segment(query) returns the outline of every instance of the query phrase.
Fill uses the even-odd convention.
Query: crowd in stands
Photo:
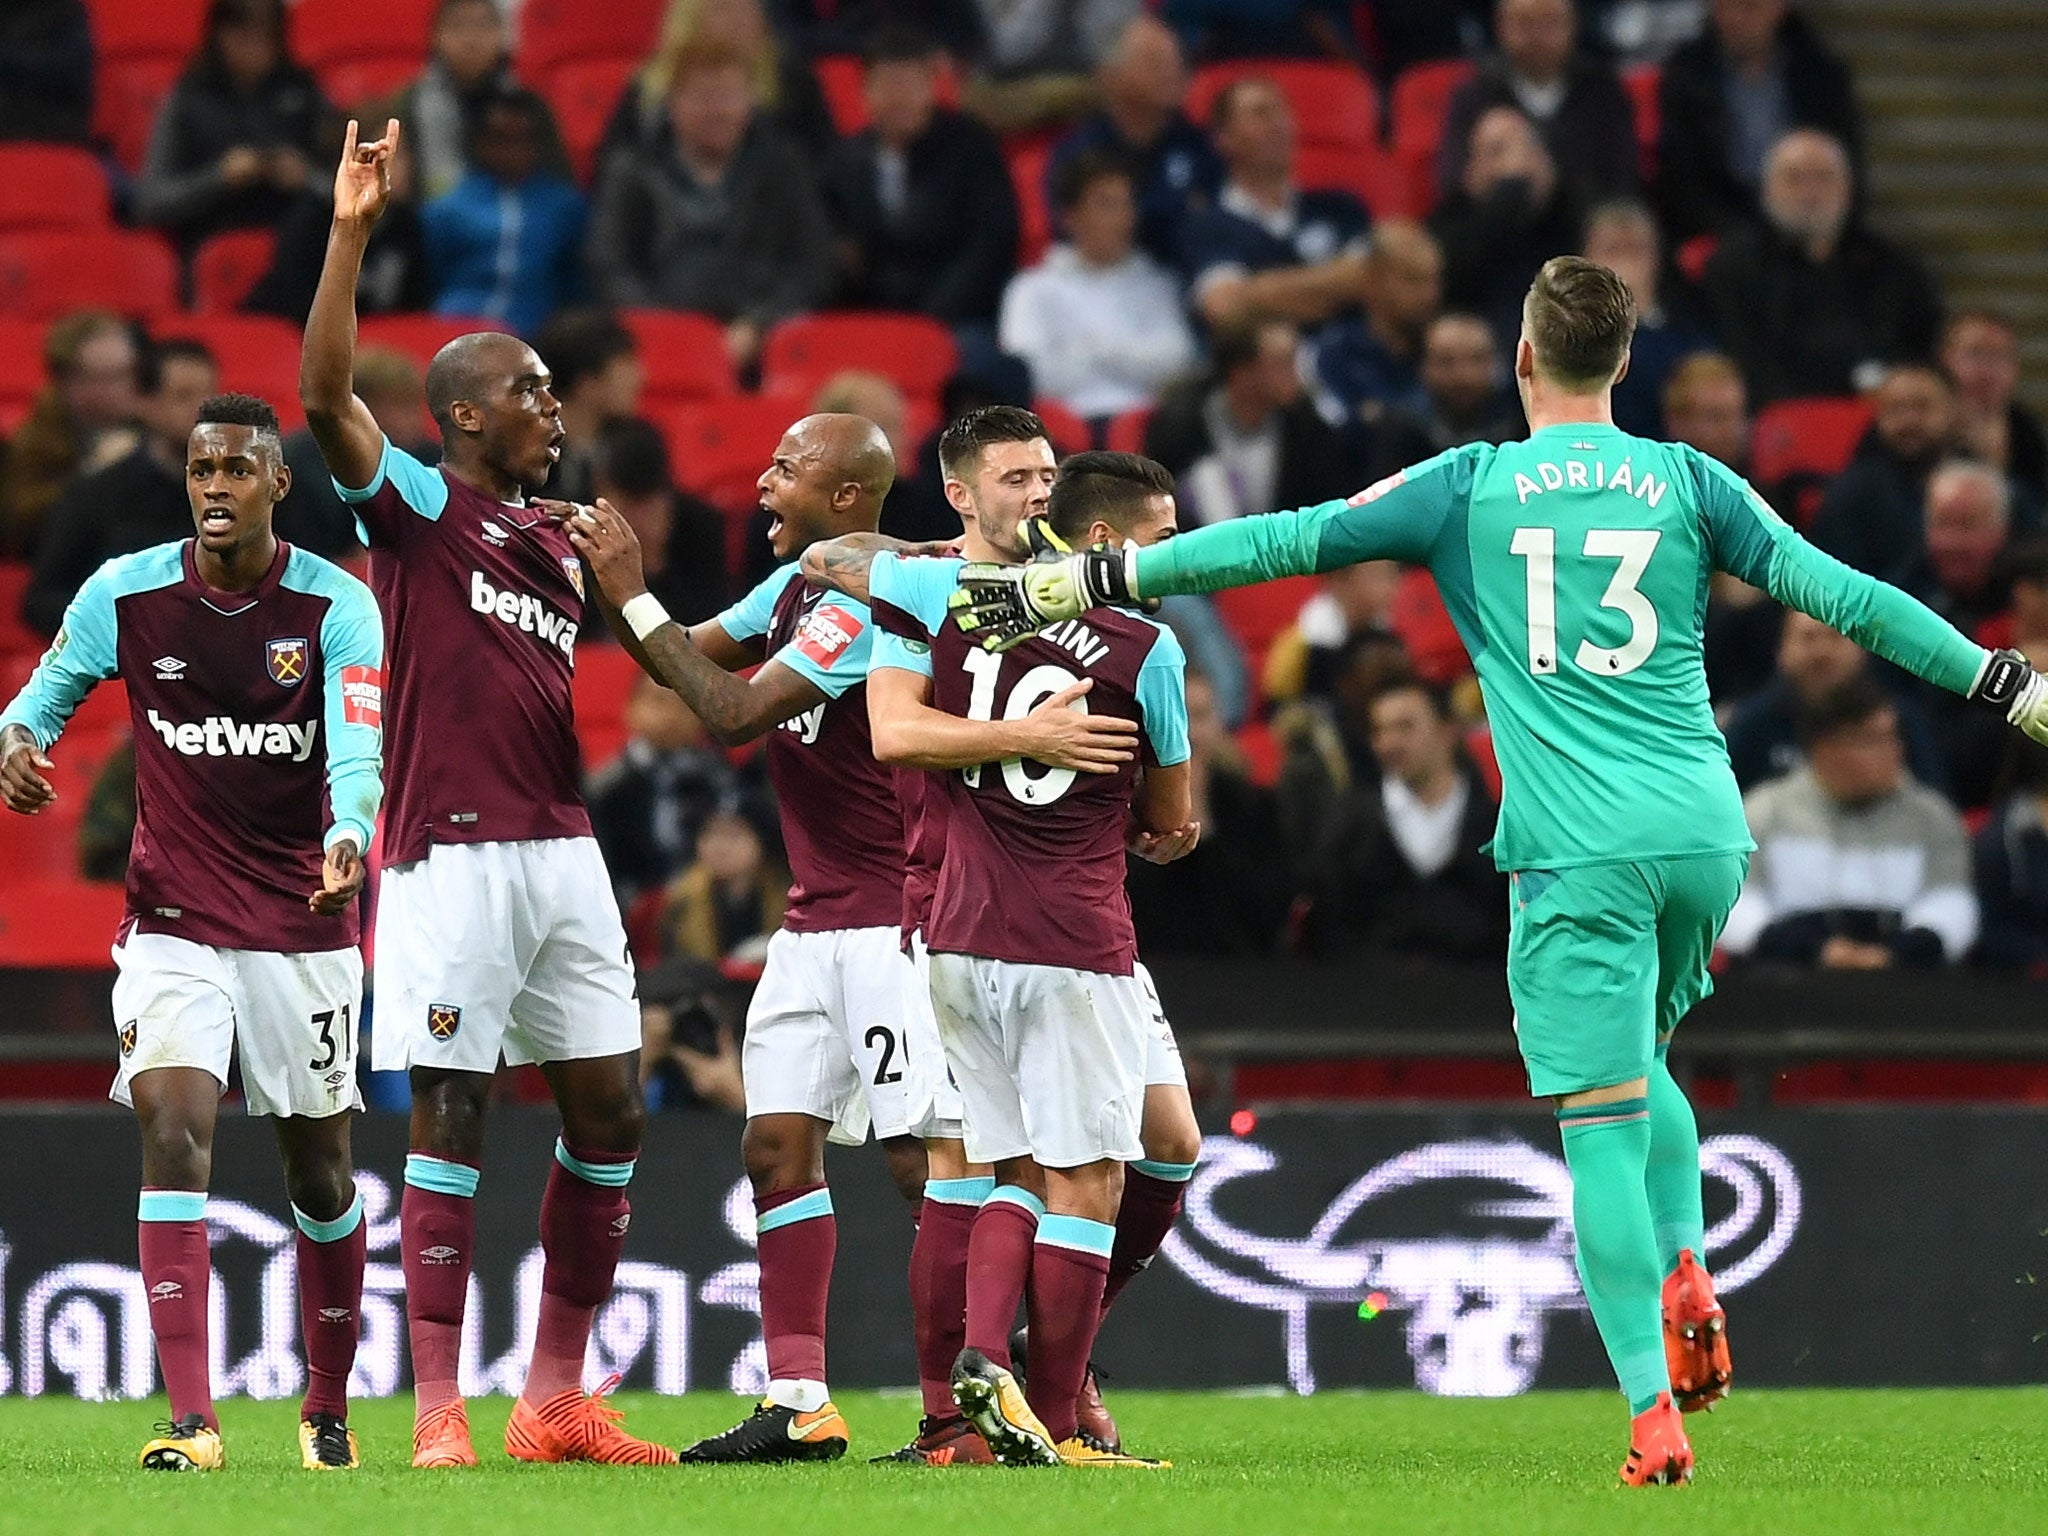
[[[420,0],[418,55],[381,74],[343,53],[303,63],[294,41],[333,0],[186,0],[204,27],[125,162],[100,110],[110,81],[95,29],[117,0],[15,0],[0,19],[0,150],[36,139],[86,148],[119,223],[168,241],[187,314],[113,288],[62,315],[36,306],[35,390],[0,394],[0,551],[31,647],[100,560],[191,531],[179,461],[200,398],[249,377],[238,333],[192,319],[302,321],[319,267],[343,108],[374,134],[388,113],[405,125],[392,203],[365,260],[357,388],[392,440],[431,460],[418,342],[377,345],[376,318],[429,315],[529,336],[552,369],[570,439],[550,493],[612,500],[648,549],[650,584],[678,619],[708,619],[769,569],[751,481],[781,424],[811,408],[854,409],[881,423],[900,461],[883,528],[917,538],[958,530],[937,481],[933,437],[948,414],[990,400],[1037,404],[1060,447],[1140,447],[1176,473],[1183,527],[1340,496],[1445,448],[1525,433],[1508,372],[1524,289],[1544,259],[1580,250],[1622,274],[1641,311],[1632,367],[1614,402],[1624,429],[1685,441],[1741,472],[1827,551],[1906,587],[1974,635],[2048,661],[2048,435],[2018,400],[2018,335],[1993,311],[1948,312],[1922,260],[1868,222],[1859,193],[1863,137],[1848,71],[1786,0],[642,0],[633,53],[537,51],[545,0]],[[1187,650],[1199,850],[1167,871],[1135,865],[1130,893],[1146,950],[1497,959],[1506,941],[1506,884],[1482,855],[1499,788],[1471,668],[1425,574],[1382,565],[1167,607]],[[1852,968],[1961,962],[2048,969],[2048,757],[1726,577],[1708,605],[1708,680],[1761,846],[1726,949],[1781,964]],[[593,813],[643,960],[731,964],[759,952],[784,899],[775,811],[757,761],[719,749],[674,695],[582,657],[593,681],[584,720]],[[360,559],[355,525],[301,431],[279,532],[325,555]],[[732,1029],[715,1021],[689,1045],[650,1044],[678,1091],[716,1096]],[[113,752],[87,822],[92,875],[119,874],[120,789],[133,764]],[[892,344],[792,340],[813,315],[893,313]],[[224,252],[251,252],[223,304]],[[291,355],[270,391],[290,419]],[[33,650],[3,658],[11,690]]]

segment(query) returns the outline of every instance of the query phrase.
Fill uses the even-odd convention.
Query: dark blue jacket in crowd
[[[543,172],[514,187],[473,169],[454,188],[422,209],[422,223],[436,311],[445,315],[489,317],[519,334],[532,335],[555,309],[582,296],[582,252],[588,209],[580,192],[568,180]]]
[[[1981,918],[1976,960],[1987,966],[2033,970],[2048,965],[2048,837],[2036,799],[2028,793],[1998,803],[1974,842],[1976,881]]]
[[[1210,207],[1221,186],[1225,170],[1206,132],[1178,113],[1163,135],[1148,148],[1141,149],[1125,139],[1107,113],[1098,112],[1082,121],[1055,145],[1047,164],[1045,180],[1046,206],[1053,211],[1056,234],[1063,234],[1058,222],[1058,200],[1063,169],[1079,155],[1092,150],[1113,152],[1135,168],[1139,244],[1162,264],[1171,267],[1177,259],[1180,226],[1191,213]]]
[[[1276,235],[1262,223],[1226,207],[1227,190],[1213,207],[1190,215],[1182,227],[1179,262],[1184,279],[1191,287],[1199,284],[1204,273],[1229,265],[1250,273],[1327,261],[1367,234],[1372,218],[1358,199],[1343,191],[1319,189],[1297,191],[1293,224],[1285,235]]]

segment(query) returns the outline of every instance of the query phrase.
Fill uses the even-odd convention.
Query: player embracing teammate
[[[529,1374],[505,1433],[506,1452],[527,1461],[675,1462],[675,1451],[630,1437],[600,1392],[586,1395],[581,1378],[594,1312],[609,1296],[630,1221],[627,1194],[646,1118],[637,1075],[640,1022],[625,934],[579,790],[570,678],[583,600],[581,563],[554,511],[530,499],[549,477],[564,435],[546,367],[525,342],[496,332],[458,337],[432,359],[425,386],[445,455],[431,470],[389,442],[352,388],[356,285],[369,233],[388,201],[398,124],[364,145],[351,121],[337,174],[330,245],[306,331],[300,401],[338,489],[365,531],[389,642],[387,710],[393,729],[376,952],[376,1065],[410,1071],[414,1106],[400,1217],[416,1407],[414,1465],[445,1467],[475,1464],[458,1374],[486,1109],[498,1060],[539,1065],[564,1122],[541,1206],[542,1294]]]

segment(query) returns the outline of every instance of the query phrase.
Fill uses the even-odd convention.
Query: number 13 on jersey
[[[1579,669],[1615,678],[1636,671],[1653,654],[1660,633],[1657,612],[1639,585],[1661,539],[1660,530],[1592,529],[1585,532],[1581,555],[1586,559],[1618,562],[1598,606],[1619,611],[1631,625],[1626,641],[1616,649],[1597,646],[1582,637],[1573,658]],[[1557,581],[1557,529],[1545,527],[1523,527],[1515,529],[1509,551],[1526,562],[1528,669],[1534,675],[1555,675],[1559,665]]]

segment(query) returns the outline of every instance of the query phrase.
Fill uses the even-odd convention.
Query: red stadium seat
[[[1755,484],[1792,505],[1789,512],[1799,522],[1817,506],[1820,488],[1847,465],[1873,418],[1872,406],[1860,397],[1815,397],[1783,400],[1759,410],[1752,428],[1750,478]]]
[[[1283,756],[1283,749],[1267,723],[1254,719],[1236,731],[1234,739],[1245,760],[1246,772],[1254,784],[1269,788],[1278,782]]]
[[[427,55],[436,0],[298,0],[288,9],[291,47],[298,60],[317,69],[329,63],[371,56],[404,56],[413,60],[415,74]]]
[[[1052,217],[1045,186],[1045,175],[1051,152],[1050,144],[1041,139],[1006,149],[1006,158],[1019,209],[1019,267],[1028,267],[1037,263],[1053,240]]]
[[[315,73],[327,98],[345,112],[355,113],[364,108],[382,109],[422,72],[422,55],[409,51],[386,52],[379,50],[328,58],[315,67]],[[374,124],[366,122],[361,126],[374,138],[383,126],[380,118]]]
[[[0,235],[0,312],[51,319],[80,306],[111,306],[134,314],[157,315],[178,308],[178,264],[169,246],[152,234],[108,230],[91,232],[51,231],[18,232]]]
[[[359,324],[359,344],[386,346],[412,356],[423,370],[441,347],[457,336],[483,331],[496,331],[504,329],[498,321],[477,317],[449,317],[426,313],[393,313],[364,317]]]
[[[623,713],[627,701],[641,673],[635,660],[621,647],[600,642],[577,648],[573,678],[574,711],[579,735],[587,742],[592,734],[623,732]],[[587,754],[589,768],[599,766],[606,758]]]
[[[1621,81],[1632,100],[1641,171],[1646,179],[1653,179],[1661,113],[1659,95],[1661,68],[1655,64],[1633,66],[1621,72]]]
[[[1137,408],[1112,417],[1107,434],[1107,447],[1115,452],[1143,453],[1146,429],[1153,414],[1151,408]]]
[[[255,395],[274,405],[289,432],[304,422],[297,398],[302,339],[298,326],[270,316],[227,314],[203,314],[179,317],[165,322],[158,330],[163,337],[195,339],[210,348],[218,362],[222,389]]]
[[[172,58],[182,62],[197,49],[210,0],[87,0],[97,64],[110,59],[140,57]]]
[[[541,89],[553,110],[575,176],[587,184],[596,175],[598,151],[606,128],[638,69],[638,60],[618,56],[568,61],[551,68]]]
[[[185,65],[181,57],[143,55],[129,58],[109,58],[100,60],[95,70],[93,132],[110,149],[117,161],[131,171],[140,170],[159,106]]]
[[[256,284],[270,271],[276,243],[275,231],[264,229],[232,230],[209,238],[198,248],[193,260],[194,309],[202,313],[226,313],[238,310]]]
[[[1425,680],[1445,688],[1471,670],[1470,660],[1430,572],[1420,566],[1403,571],[1389,615],[1390,624],[1406,646],[1412,666]]]
[[[733,513],[750,513],[757,503],[754,483],[766,468],[784,431],[806,412],[802,398],[748,395],[673,403],[650,402],[646,414],[663,430],[670,447],[672,470],[677,482]]]
[[[868,126],[868,110],[864,94],[864,64],[860,58],[850,55],[827,55],[813,61],[812,68],[837,132],[845,137],[858,134]],[[940,68],[935,95],[940,106],[957,109],[961,99],[961,85],[956,71],[948,64]]]
[[[1044,423],[1055,451],[1062,458],[1072,453],[1084,451],[1093,446],[1093,434],[1087,422],[1061,402],[1050,398],[1041,398],[1033,402],[1032,408]]]
[[[1304,145],[1377,146],[1379,135],[1378,95],[1372,81],[1355,66],[1335,62],[1252,58],[1204,66],[1195,73],[1187,99],[1187,113],[1198,122],[1206,123],[1214,102],[1226,86],[1239,79],[1256,76],[1272,80],[1288,98],[1294,114],[1298,141]]]
[[[60,145],[0,144],[0,185],[8,189],[0,202],[0,229],[99,229],[110,222],[110,201],[105,172],[98,158],[83,149]]]
[[[1374,145],[1302,145],[1297,152],[1296,180],[1303,188],[1343,190],[1364,201],[1375,218],[1404,217],[1426,211],[1416,206],[1413,191],[1402,161]]]
[[[950,331],[941,323],[923,316],[882,312],[846,312],[799,317],[783,322],[769,333],[761,356],[764,392],[808,397],[832,375],[846,369],[862,369],[890,377],[907,395],[935,397],[956,366],[956,350]]]
[[[1214,602],[1226,625],[1244,646],[1251,675],[1256,679],[1263,670],[1265,655],[1272,643],[1294,623],[1302,606],[1322,588],[1316,577],[1289,577],[1252,586],[1225,590],[1214,593]]]
[[[517,61],[520,72],[530,80],[564,60],[603,57],[642,60],[656,49],[668,0],[605,0],[599,5],[586,0],[525,0],[518,17]]]
[[[19,402],[24,405],[32,399],[44,382],[43,346],[46,326],[40,322],[0,313],[0,402]]]
[[[1474,66],[1467,60],[1447,60],[1416,64],[1401,72],[1391,91],[1391,145],[1399,151],[1433,161],[1441,142],[1442,124],[1451,97],[1474,73]]]
[[[47,877],[0,881],[0,966],[93,970],[112,970],[111,947],[124,910],[125,892],[121,884],[94,884],[75,879]]]
[[[1706,269],[1720,242],[1719,234],[1710,232],[1695,236],[1679,245],[1674,256],[1675,263],[1681,272],[1689,281],[1697,283],[1703,280]]]
[[[712,317],[694,313],[654,309],[630,309],[619,312],[619,318],[635,337],[644,374],[646,394],[657,399],[676,400],[729,396],[738,390],[725,340],[724,326]]]

